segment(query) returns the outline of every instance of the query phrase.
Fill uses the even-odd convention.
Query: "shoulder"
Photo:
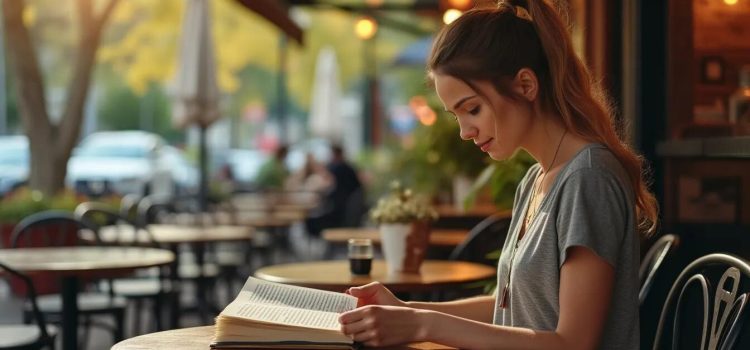
[[[626,189],[630,188],[630,183],[629,178],[625,169],[620,162],[610,150],[604,146],[599,144],[593,144],[585,147],[572,159],[561,175],[564,187],[571,187],[571,185],[583,186],[598,181],[612,182],[619,187]]]

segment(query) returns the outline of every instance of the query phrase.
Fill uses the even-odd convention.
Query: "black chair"
[[[511,218],[507,216],[502,216],[497,214],[486,218],[474,227],[471,230],[463,242],[456,247],[451,253],[449,257],[450,260],[458,260],[479,263],[495,267],[497,266],[498,258],[495,256],[490,256],[490,253],[497,252],[502,248],[510,226]]]
[[[653,349],[750,349],[750,330],[747,326],[748,310],[747,304],[750,297],[750,264],[744,260],[727,254],[710,254],[693,261],[683,270],[672,287],[662,310],[654,342]]]
[[[46,348],[53,350],[57,329],[53,326],[47,324],[44,317],[38,305],[36,292],[31,279],[27,276],[8,267],[0,262],[0,271],[5,271],[13,277],[18,278],[24,283],[27,293],[28,302],[31,306],[31,311],[36,322],[36,325],[18,325],[6,324],[0,325],[0,334],[5,335],[0,337],[0,350],[34,350]]]
[[[680,243],[680,238],[673,234],[668,234],[661,237],[651,246],[642,259],[639,270],[640,288],[639,294],[640,316],[640,349],[651,349],[659,319],[661,308],[673,283],[676,279],[680,268],[685,266],[678,263],[677,253]]]
[[[150,195],[141,199],[137,207],[138,224],[142,227],[146,227],[151,224],[168,224],[196,226],[213,223],[213,217],[205,215],[199,211],[198,204],[194,197],[187,196],[178,198],[162,195]],[[189,249],[182,250],[175,246],[169,247],[176,255],[178,281],[190,281],[195,285],[201,284],[200,288],[205,288],[208,294],[199,298],[208,298],[212,300],[198,300],[199,304],[215,305],[217,300],[215,289],[220,272],[220,268],[215,263],[205,260],[206,245],[202,243],[196,243]],[[210,317],[207,310],[201,310],[200,315],[204,324],[210,322]]]
[[[76,246],[87,243],[79,238],[79,231],[85,229],[94,230],[89,225],[77,219],[72,214],[62,211],[50,210],[30,215],[17,224],[11,234],[11,247]],[[108,329],[112,332],[114,342],[118,342],[124,338],[124,315],[126,304],[125,299],[116,296],[110,291],[109,293],[93,292],[78,293],[78,309],[87,332],[90,325],[96,325]],[[38,297],[38,302],[41,312],[47,316],[50,322],[59,323],[62,319],[62,299],[60,294],[52,294]],[[114,326],[92,322],[92,315],[107,315],[112,317],[114,321]],[[28,323],[34,315],[31,305],[26,305],[24,316],[24,321]],[[85,335],[81,340],[85,343],[87,338]],[[94,237],[98,244],[98,237]],[[85,344],[80,346],[85,349]]]
[[[510,217],[496,214],[486,218],[474,227],[471,230],[463,242],[453,249],[449,256],[449,260],[454,260],[465,261],[483,264],[494,267],[497,266],[498,258],[497,254],[501,250],[509,230],[511,219]],[[488,293],[487,287],[490,285],[476,284],[472,284],[463,287],[459,290],[455,290],[443,293],[437,296],[437,300],[451,300],[473,296]]]
[[[139,334],[140,329],[145,323],[141,321],[141,311],[144,300],[151,303],[156,331],[163,331],[161,312],[161,307],[166,299],[173,296],[172,287],[168,279],[168,267],[156,267],[138,277],[130,278],[120,278],[112,281],[111,286],[115,295],[124,297],[132,301],[135,307],[135,314],[132,330],[135,334]],[[158,244],[146,227],[138,227],[135,221],[129,219],[117,213],[103,203],[85,202],[77,206],[74,212],[76,217],[95,229],[94,234],[101,237],[101,228],[106,227],[116,234],[112,241],[106,241],[112,245],[135,246],[141,246],[159,248]],[[100,288],[109,292],[110,283],[101,283]]]
[[[674,258],[675,252],[680,243],[679,237],[673,234],[666,234],[656,241],[647,252],[640,264],[639,273],[640,284],[639,297],[640,304],[643,305],[650,292],[659,272],[663,270],[665,265],[670,258]]]

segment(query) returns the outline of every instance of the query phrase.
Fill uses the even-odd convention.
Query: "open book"
[[[274,348],[279,349],[351,349],[356,347],[352,340],[341,332],[338,317],[340,313],[354,309],[357,304],[357,298],[344,294],[273,283],[250,277],[234,301],[225,308],[216,319],[216,333],[211,348],[216,349]]]

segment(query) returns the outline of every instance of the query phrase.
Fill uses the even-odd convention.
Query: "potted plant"
[[[379,225],[379,230],[381,238],[381,246],[389,272],[402,272],[417,273],[425,256],[429,239],[430,223],[437,218],[437,213],[430,205],[426,197],[415,195],[410,189],[402,187],[399,182],[393,182],[391,186],[391,192],[379,200],[370,213],[370,218]]]

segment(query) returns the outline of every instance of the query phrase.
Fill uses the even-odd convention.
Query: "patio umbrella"
[[[208,0],[187,0],[185,13],[183,20],[178,69],[173,88],[173,123],[177,126],[182,128],[193,124],[198,126],[200,130],[199,152],[200,184],[199,201],[202,209],[205,209],[207,193],[206,144],[206,130],[208,126],[219,118],[219,92],[216,82],[216,71],[210,19],[210,6]]]
[[[313,136],[326,138],[334,140],[340,140],[342,135],[342,122],[339,109],[341,90],[339,85],[338,68],[337,60],[334,50],[330,47],[324,47],[319,52],[316,64],[315,77],[313,85],[312,98],[308,125]]]

